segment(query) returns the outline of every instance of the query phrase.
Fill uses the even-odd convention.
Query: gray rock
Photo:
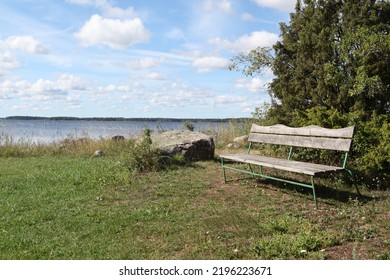
[[[173,131],[169,131],[158,134],[152,135],[152,143],[153,147],[157,148],[163,155],[168,156],[172,156],[179,153],[183,155],[187,160],[193,161],[208,160],[213,159],[215,150],[214,139],[210,136],[199,132],[187,131],[180,131],[177,130]]]

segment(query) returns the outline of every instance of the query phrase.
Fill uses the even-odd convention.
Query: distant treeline
[[[85,121],[134,121],[157,122],[228,122],[232,121],[241,122],[248,120],[248,118],[212,118],[198,119],[176,118],[133,118],[111,117],[93,117],[89,118],[69,117],[62,117],[64,116],[54,117],[20,116],[9,116],[4,119],[17,120],[63,120],[78,121],[76,120]]]

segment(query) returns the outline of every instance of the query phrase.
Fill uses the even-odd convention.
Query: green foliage
[[[357,166],[370,175],[374,183],[379,186],[388,183],[390,172],[390,115],[378,115],[374,114],[370,120],[366,122],[359,122],[357,126],[357,131],[354,140],[353,149],[355,153]]]
[[[365,181],[371,186],[381,187],[386,186],[389,178],[390,162],[390,115],[379,115],[374,112],[367,121],[362,121],[364,112],[358,111],[345,114],[340,113],[336,108],[327,109],[323,107],[316,107],[303,111],[295,111],[293,126],[304,126],[313,124],[329,128],[338,128],[350,125],[355,125],[355,135],[353,141],[351,158],[354,160],[354,167],[371,179],[366,178]],[[324,156],[325,152],[320,153],[329,161],[335,158],[330,155]]]
[[[158,150],[152,146],[151,131],[150,129],[145,129],[144,133],[142,138],[138,140],[132,140],[128,141],[128,145],[126,149],[121,153],[121,161],[123,165],[130,173],[134,175],[141,172],[142,173],[154,171],[159,171],[164,169],[168,169],[176,166],[183,165],[187,162],[185,158],[182,154],[176,154],[170,157],[162,156]]]
[[[186,159],[184,155],[180,153],[176,153],[178,154],[174,154],[171,158],[170,156],[170,165],[184,165],[186,163]]]
[[[275,78],[270,84],[271,105],[266,111],[266,115],[260,110],[256,110],[254,114],[262,124],[272,124],[281,123],[292,126],[317,125],[329,128],[336,128],[352,125],[356,126],[356,134],[353,145],[353,156],[357,168],[366,173],[385,179],[389,169],[389,145],[390,83],[390,2],[377,0],[306,0],[297,2],[295,12],[290,15],[290,23],[280,23],[281,39],[271,48],[259,48],[247,54],[241,54],[233,59],[231,69],[240,70],[246,75],[258,75],[268,68],[273,71]]]
[[[276,77],[270,84],[270,93],[273,104],[270,113],[277,111],[279,116],[278,121],[289,124],[296,109],[302,111],[316,107],[335,108],[342,114],[361,110],[366,117],[371,116],[374,111],[380,114],[386,114],[390,112],[390,45],[390,24],[389,20],[390,10],[390,5],[389,1],[369,0],[354,0],[350,1],[340,0],[306,0],[303,5],[298,0],[295,12],[291,14],[290,24],[281,23],[280,27],[282,40],[277,42],[272,48],[258,48],[248,53],[242,53],[234,58],[230,69],[238,70],[249,76],[262,74],[265,69],[271,69]]]
[[[239,55],[232,59],[232,63],[228,66],[230,70],[237,70],[248,76],[252,76],[262,74],[269,68],[271,68],[273,63],[272,49],[268,47],[262,47],[264,48],[259,47],[258,49],[252,50],[248,53],[240,53]]]
[[[145,129],[144,133],[142,138],[138,140],[133,140],[133,139],[128,142],[128,147],[122,154],[122,160],[125,167],[132,173],[152,171],[158,170],[160,167],[160,159],[159,152],[152,147],[151,133],[151,129]]]
[[[194,131],[194,127],[195,128],[192,122],[186,121],[183,125],[183,127],[190,131]]]
[[[291,15],[290,24],[281,24],[281,32],[282,40],[274,45],[275,57],[272,69],[276,77],[270,85],[272,96],[281,102],[282,113],[288,122],[295,110],[306,110],[317,106],[337,109],[341,114],[362,110],[369,116],[374,110],[381,115],[390,111],[389,77],[388,73],[390,65],[390,25],[386,16],[390,10],[390,3],[381,1],[365,0],[355,0],[351,1],[335,0],[326,1],[316,0],[307,0],[304,6],[297,5],[295,13]]]
[[[271,108],[271,104],[264,102],[261,107],[256,107],[254,112],[252,112],[252,117],[254,121],[260,125],[268,125],[270,121],[269,113]],[[269,124],[272,125],[272,124],[273,123]]]
[[[317,106],[310,109],[304,111],[296,110],[294,112],[294,117],[291,125],[296,126],[316,125],[327,128],[338,128],[347,126],[349,123],[348,115],[340,113],[337,109],[333,108],[328,109],[324,107]]]
[[[269,238],[263,238],[255,248],[257,255],[262,259],[275,259],[298,258],[302,258],[307,257],[307,255],[315,256],[320,259],[322,254],[321,250],[325,248],[337,244],[340,239],[336,236],[331,237],[329,233],[318,226],[310,223],[310,221],[302,218],[289,215],[283,215],[283,216],[270,219],[264,223],[264,227],[273,236]]]

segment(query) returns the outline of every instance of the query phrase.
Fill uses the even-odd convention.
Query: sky
[[[230,118],[249,117],[254,110],[269,100],[267,85],[272,79],[272,73],[268,72],[260,77],[246,77],[235,71],[229,71],[228,67],[232,58],[241,52],[246,52],[260,46],[272,46],[279,38],[279,22],[289,22],[289,14],[294,11],[295,0],[1,0],[0,5],[0,117],[20,115],[51,117],[55,116],[149,118]]]

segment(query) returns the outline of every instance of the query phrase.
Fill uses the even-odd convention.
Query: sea
[[[70,120],[48,119],[16,119],[0,118],[0,146],[6,143],[19,144],[17,143],[43,144],[47,144],[59,142],[67,138],[75,139],[80,138],[100,139],[120,135],[126,138],[133,138],[141,135],[146,128],[151,129],[153,134],[169,130],[181,130],[185,129],[185,120],[127,120],[84,120],[78,119]],[[211,133],[221,128],[229,125],[229,121],[225,120],[203,120],[198,120],[189,122],[194,126],[194,130],[202,132]]]

